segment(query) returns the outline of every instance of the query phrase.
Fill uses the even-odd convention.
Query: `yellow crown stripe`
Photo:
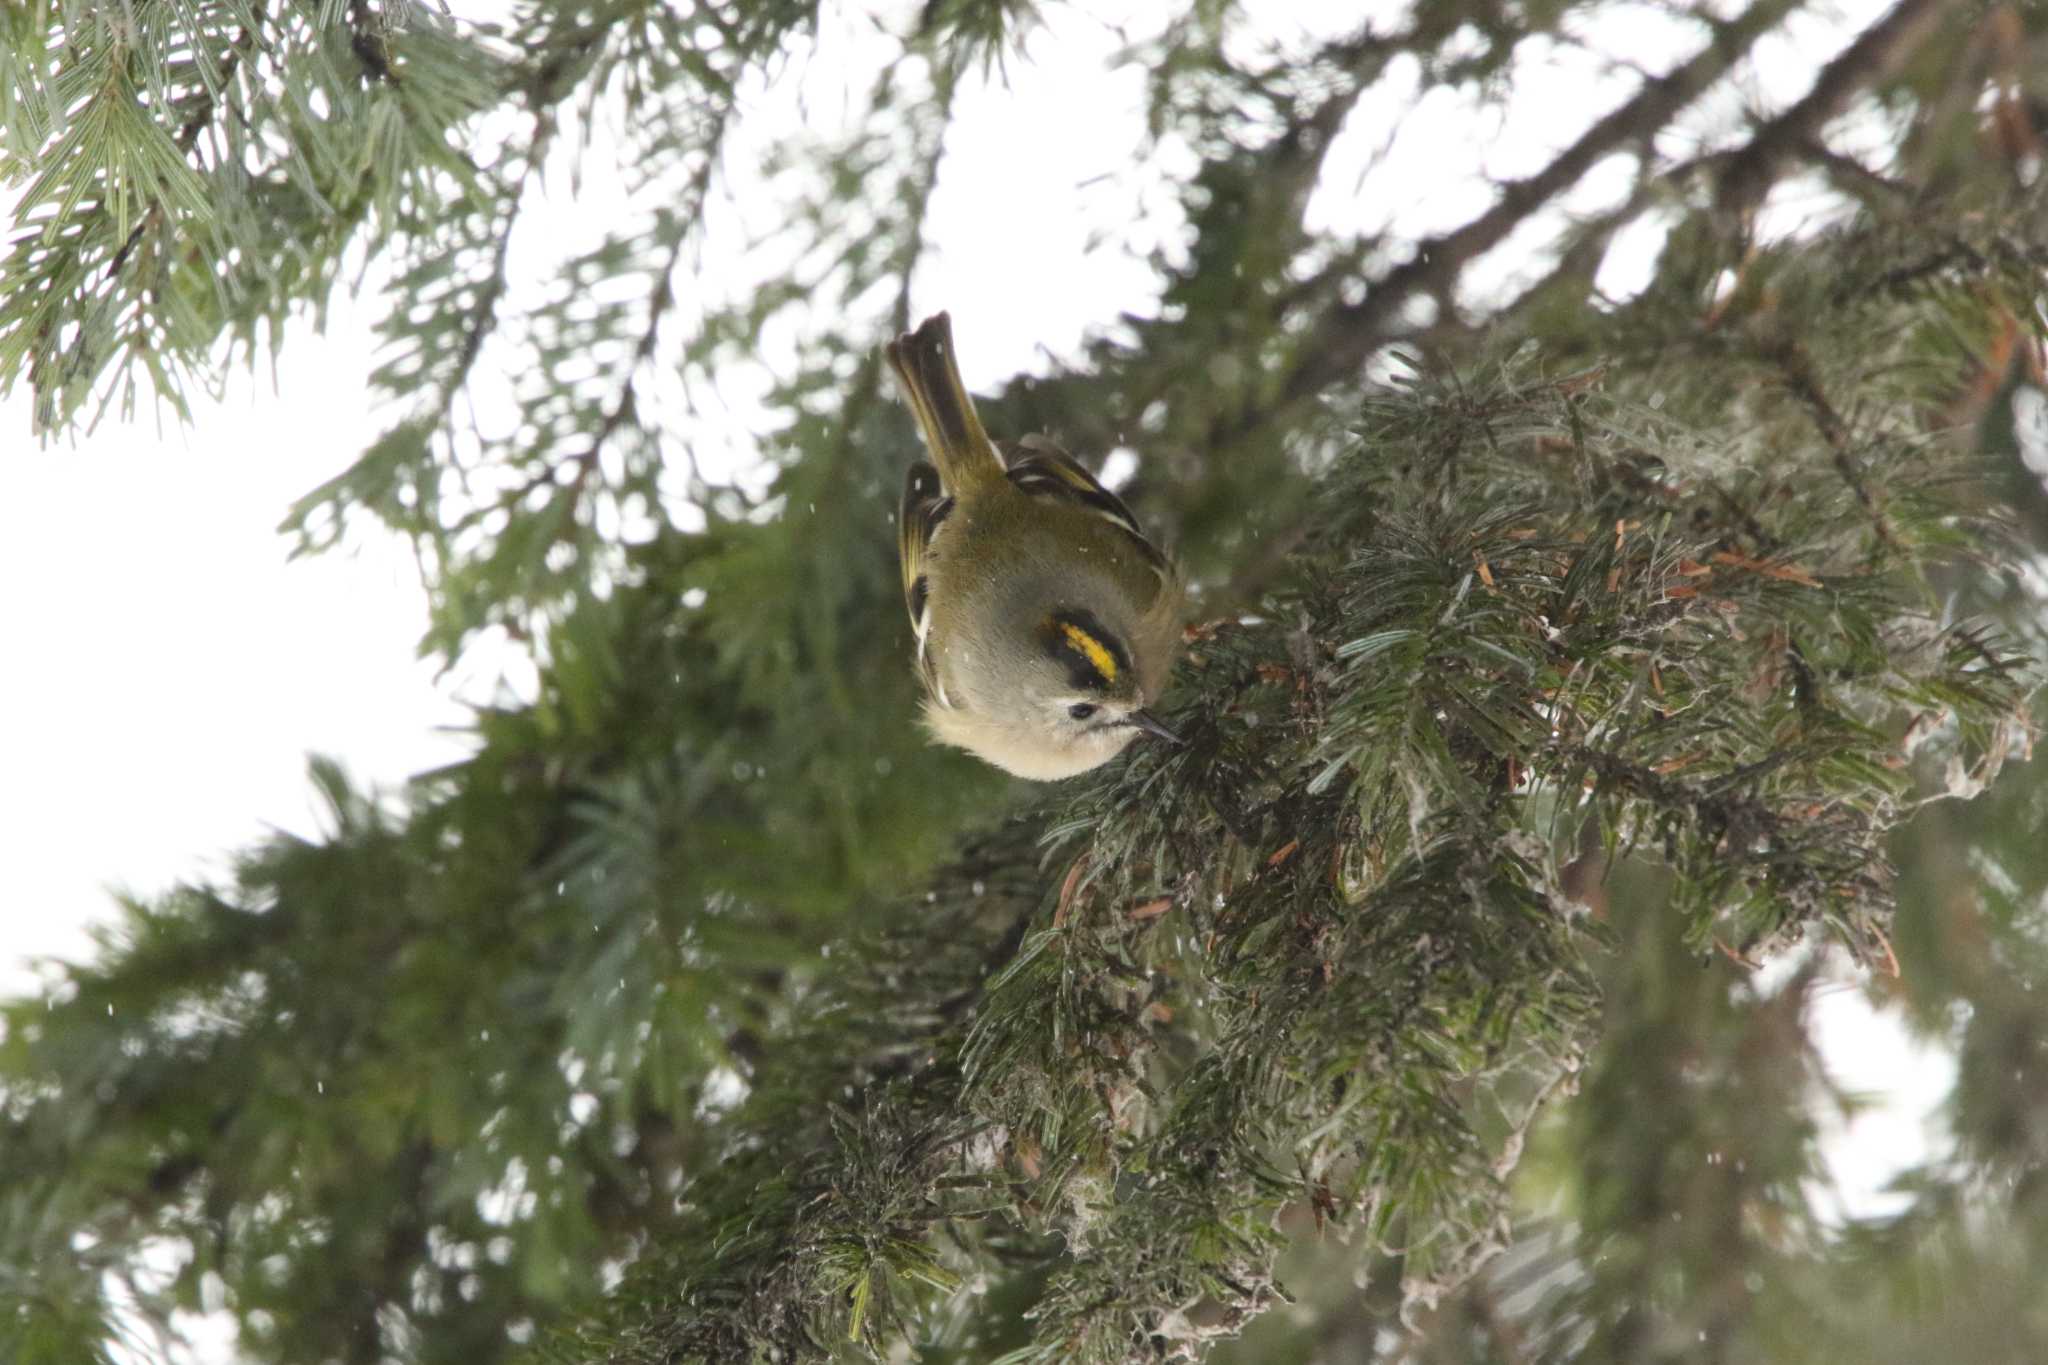
[[[1059,627],[1069,642],[1082,653],[1105,683],[1114,683],[1118,672],[1116,660],[1110,649],[1085,629],[1071,622],[1061,621]]]

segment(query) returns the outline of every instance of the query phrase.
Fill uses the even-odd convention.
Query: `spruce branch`
[[[253,23],[241,28],[222,60],[213,84],[203,89],[196,106],[180,126],[174,141],[181,152],[188,156],[192,154],[200,137],[220,113],[222,94],[232,82],[244,58],[255,43],[256,31]],[[117,276],[146,233],[163,222],[160,206],[153,206],[151,211],[138,223],[115,253],[106,270],[107,277]]]
[[[1553,478],[1532,453],[1563,448],[1595,467],[1634,440],[1625,412],[1586,383],[1501,377],[1376,400],[1362,423],[1374,440],[1329,476],[1320,520],[1288,582],[1268,594],[1255,621],[1218,623],[1193,642],[1173,751],[1137,751],[1066,802],[1008,829],[898,908],[809,995],[729,1121],[728,1155],[685,1188],[683,1217],[602,1318],[550,1348],[561,1359],[824,1358],[843,1340],[880,1354],[995,1265],[1038,1283],[1029,1340],[1009,1360],[1138,1361],[1197,1354],[1286,1293],[1274,1274],[1283,1215],[1307,1207],[1401,1267],[1411,1306],[1449,1294],[1508,1241],[1505,1179],[1533,1116],[1594,1042],[1597,996],[1585,959],[1601,936],[1561,892],[1588,827],[1608,832],[1625,858],[1666,868],[1686,943],[1738,955],[1811,932],[1878,954],[1890,895],[1881,839],[1904,811],[1874,723],[1894,696],[1924,685],[1925,651],[1872,649],[1817,632],[1802,603],[1817,593],[1858,642],[1919,611],[1894,582],[1846,566],[1823,580],[1788,562],[1752,560],[1681,532],[1683,517],[1586,536],[1595,481]],[[1972,639],[1966,705],[1986,725],[2017,706],[2026,686],[2000,647]],[[1493,511],[1458,510],[1443,493],[1477,480]],[[1476,1112],[1519,1116],[1482,1138]],[[1781,500],[1749,509],[1758,519],[1790,516]]]

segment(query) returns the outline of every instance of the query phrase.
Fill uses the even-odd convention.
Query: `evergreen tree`
[[[888,516],[915,440],[876,354],[906,324],[952,113],[1026,59],[1059,62],[1055,5],[946,0],[856,27],[799,2],[516,4],[497,26],[400,0],[50,0],[0,11],[0,171],[22,189],[0,267],[0,387],[27,385],[45,434],[194,391],[281,343],[352,279],[388,279],[383,436],[287,524],[302,550],[387,532],[416,545],[434,604],[424,648],[452,661],[489,631],[532,651],[539,694],[477,713],[473,758],[382,795],[315,761],[329,832],[247,849],[228,878],[137,902],[47,997],[9,1005],[0,1050],[0,1357],[23,1365],[110,1359],[116,1334],[178,1336],[181,1309],[231,1313],[252,1361],[918,1360],[2036,1360],[2048,1353],[2048,1014],[2043,793],[2023,767],[2039,659],[2048,13],[2032,6],[1903,0],[1860,21],[1789,102],[1744,105],[1760,51],[1799,51],[1826,5],[1776,0],[1633,9],[1610,0],[1425,0],[1348,32],[1268,37],[1269,7],[1198,0],[1129,38],[1150,99],[1148,155],[1187,161],[1148,314],[1107,318],[1076,362],[989,398],[990,429],[1140,456],[1125,497],[1176,543],[1201,592],[1167,719],[1184,735],[1056,788],[1015,784],[919,738]],[[1367,110],[1504,103],[1550,52],[1646,63],[1611,108],[1558,116],[1554,155],[1437,235],[1318,228],[1334,149],[1378,140]],[[1837,955],[1960,1056],[1952,1142],[1911,1174],[1898,1216],[1837,1227],[1820,1214],[1815,1112],[1832,1103],[1804,1006]],[[522,274],[540,207],[604,184],[629,206],[592,251]],[[844,86],[844,127],[765,142],[749,111],[794,81]],[[776,205],[745,285],[710,269],[726,193]],[[714,381],[765,361],[774,375],[730,473]],[[1641,287],[1602,286],[1603,268],[1652,242]],[[1601,35],[1656,20],[1669,63]],[[1805,944],[1820,950],[1765,986],[1755,967]]]

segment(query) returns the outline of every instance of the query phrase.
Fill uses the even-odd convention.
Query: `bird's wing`
[[[937,695],[932,660],[927,648],[930,619],[927,568],[928,547],[936,530],[953,509],[954,501],[943,493],[937,469],[930,463],[914,462],[908,470],[899,513],[899,554],[906,603],[916,637],[919,673],[929,691]]]
[[[1166,558],[1147,538],[1131,510],[1070,455],[1043,437],[1031,436],[1010,447],[1007,475],[1016,487],[1032,496],[1057,498],[1075,502],[1120,528],[1133,539],[1149,563],[1164,574],[1167,570]]]

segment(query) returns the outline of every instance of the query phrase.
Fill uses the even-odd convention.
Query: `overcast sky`
[[[0,994],[33,988],[25,957],[85,952],[84,924],[110,914],[113,887],[153,895],[172,882],[222,868],[222,856],[275,826],[315,832],[304,758],[311,751],[338,756],[354,774],[388,783],[461,752],[438,727],[461,722],[461,713],[413,654],[425,603],[409,555],[394,542],[289,565],[276,527],[294,497],[345,467],[371,436],[360,379],[369,369],[362,335],[351,326],[329,338],[297,337],[281,368],[281,393],[241,375],[224,405],[200,404],[192,428],[109,422],[78,446],[38,450],[29,438],[29,401],[17,391],[0,408],[0,579],[7,602],[7,666],[0,669],[0,714],[7,718],[0,819],[12,906],[0,918]]]

